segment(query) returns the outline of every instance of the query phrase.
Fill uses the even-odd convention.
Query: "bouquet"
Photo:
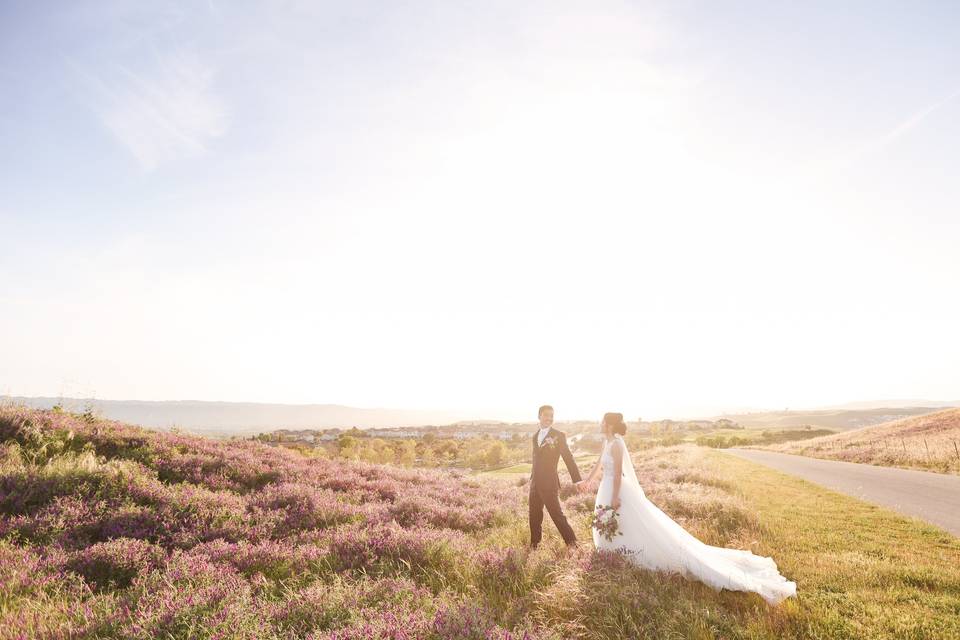
[[[612,505],[599,505],[595,509],[591,522],[591,526],[602,536],[608,541],[612,541],[614,537],[622,533],[619,528],[618,518],[619,514]]]

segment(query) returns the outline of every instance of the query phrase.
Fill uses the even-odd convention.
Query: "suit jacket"
[[[538,431],[534,433],[532,442],[533,448],[531,479],[531,488],[535,488],[539,492],[558,492],[560,483],[557,469],[558,461],[562,457],[573,482],[580,482],[581,478],[578,468],[568,447],[565,434],[551,427],[546,436],[542,446],[538,444]]]

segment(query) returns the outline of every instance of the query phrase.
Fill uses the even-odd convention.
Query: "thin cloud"
[[[145,170],[151,170],[172,161],[205,153],[211,140],[224,134],[229,124],[224,104],[213,89],[214,69],[190,51],[176,51],[171,53],[155,56],[150,68],[138,71],[125,66],[116,66],[108,76],[84,71],[73,64],[91,92],[90,104],[105,127]]]
[[[887,146],[910,131],[918,125],[925,119],[933,113],[959,96],[960,96],[960,88],[944,98],[917,112],[902,122],[887,133],[876,140],[869,147],[869,152],[875,152]]]
[[[917,111],[885,133],[863,144],[849,152],[840,155],[827,163],[820,176],[825,177],[831,174],[854,165],[868,156],[879,152],[907,134],[918,126],[932,114],[960,96],[960,88],[949,94],[945,97]]]

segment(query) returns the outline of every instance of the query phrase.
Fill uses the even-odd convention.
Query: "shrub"
[[[400,571],[409,572],[412,576],[429,579],[435,576],[458,575],[460,562],[467,550],[466,541],[459,532],[420,528],[405,529],[395,524],[371,526],[346,526],[330,531],[327,541],[331,564],[337,571],[358,571],[375,575],[395,575]]]
[[[229,566],[213,563],[196,555],[187,555],[177,551],[169,560],[165,567],[137,578],[130,587],[130,602],[136,604],[125,621],[121,633],[123,637],[139,640],[150,640],[163,637],[175,638],[186,637],[201,640],[227,638],[256,640],[270,635],[271,629],[260,615],[253,599],[250,583]]]
[[[346,503],[338,497],[336,492],[299,483],[272,484],[253,495],[247,502],[253,509],[278,510],[275,537],[284,537],[291,532],[323,528],[349,522],[359,518],[360,510],[354,505]]]
[[[365,578],[358,581],[350,581],[337,577],[327,584],[316,584],[288,593],[282,602],[269,605],[268,614],[275,627],[283,634],[301,638],[312,632],[316,636],[332,630],[340,629],[341,636],[350,632],[343,628],[362,625],[368,621],[364,617],[382,610],[423,612],[431,610],[433,605],[431,592],[407,579],[399,578],[375,579]]]
[[[163,549],[146,541],[126,538],[120,538],[98,543],[82,551],[75,553],[66,564],[67,568],[83,576],[87,582],[99,589],[114,587],[124,588],[130,585],[134,578],[162,565],[166,555]]]
[[[325,550],[317,545],[298,545],[287,542],[265,541],[253,544],[246,542],[232,543],[222,540],[218,540],[198,545],[189,551],[190,555],[196,555],[215,563],[221,563],[229,565],[247,577],[252,577],[259,573],[271,581],[297,580],[304,581],[325,571],[328,564]]]

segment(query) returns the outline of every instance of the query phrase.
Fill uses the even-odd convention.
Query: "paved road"
[[[802,478],[830,489],[890,508],[903,514],[917,517],[940,527],[960,537],[960,476],[814,458],[768,451],[745,449],[725,449],[726,452]]]

